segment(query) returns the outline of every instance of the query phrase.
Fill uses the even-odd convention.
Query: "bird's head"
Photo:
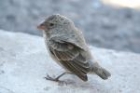
[[[73,25],[73,22],[69,19],[61,15],[57,14],[50,16],[42,23],[38,26],[37,27],[38,29],[43,30],[47,32],[47,31],[51,31],[52,29],[59,28],[63,28],[64,27]]]

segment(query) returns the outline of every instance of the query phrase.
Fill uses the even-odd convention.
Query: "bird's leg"
[[[54,78],[48,75],[46,75],[48,76],[44,78],[47,80],[49,80],[59,82],[60,81],[59,78],[60,78],[67,73],[65,72],[63,73],[58,76]]]

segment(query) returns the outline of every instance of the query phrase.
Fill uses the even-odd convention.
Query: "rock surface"
[[[54,62],[53,61],[48,54],[47,49],[46,51],[44,41],[41,37],[35,36],[33,36],[21,33],[13,33],[7,32],[0,30],[0,93],[140,93],[140,67],[139,69],[140,63],[140,55],[138,54],[131,53],[127,52],[119,52],[112,50],[101,49],[93,47],[91,47],[91,50],[94,55],[94,58],[99,61],[101,65],[108,69],[111,73],[112,75],[110,79],[104,81],[97,76],[95,75],[89,75],[89,81],[87,82],[82,82],[80,79],[73,75],[66,75],[60,79],[67,81],[66,82],[69,84],[58,83],[45,80],[44,78],[47,74],[54,75],[58,75],[63,72],[63,69],[60,67]]]

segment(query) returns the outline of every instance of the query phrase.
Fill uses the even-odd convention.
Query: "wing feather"
[[[50,44],[55,44],[49,47],[54,51],[51,51],[52,55],[59,59],[59,61],[64,67],[70,71],[75,74],[84,81],[87,81],[88,80],[87,75],[87,74],[89,70],[89,65],[87,59],[83,56],[81,51],[85,51],[71,43],[65,41],[65,42],[60,41],[60,43],[57,39],[57,41],[52,40],[54,41]],[[73,47],[71,48],[69,48],[69,45]],[[62,52],[63,48],[65,48],[64,51],[63,50]],[[54,47],[55,45],[55,49]]]

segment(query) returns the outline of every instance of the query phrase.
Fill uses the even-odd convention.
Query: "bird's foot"
[[[60,81],[59,78],[61,77],[52,77],[48,75],[44,78],[47,80],[59,82]]]
[[[52,77],[48,75],[44,78],[47,80],[54,81],[54,82],[58,82],[58,83],[60,86],[67,85],[67,82],[65,81],[59,80],[60,77],[59,76],[57,77]]]
[[[54,78],[48,75],[46,75],[48,76],[44,78],[47,80],[56,81],[56,82],[61,81],[58,79],[67,73],[65,72],[59,75],[60,76],[54,77]]]

